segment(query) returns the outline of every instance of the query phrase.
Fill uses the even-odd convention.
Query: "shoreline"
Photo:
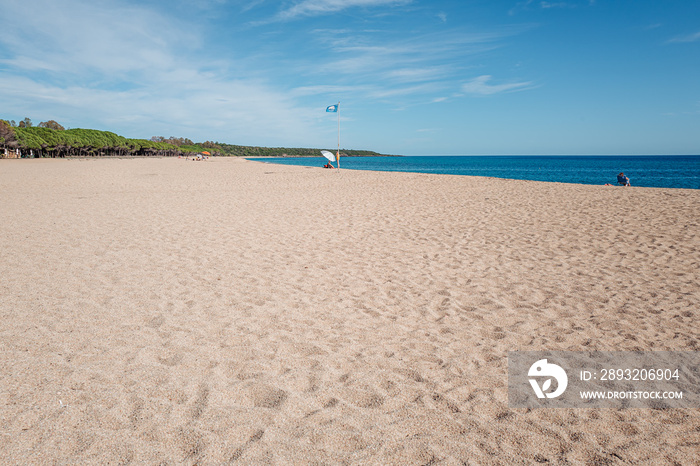
[[[387,163],[375,161],[373,157],[364,157],[341,164],[341,169],[367,171],[435,174],[480,177],[515,180],[584,185],[619,187],[615,178],[619,164],[626,166],[625,170],[634,174],[631,188],[648,188],[700,190],[697,177],[677,174],[678,168],[670,162],[658,163],[658,156],[648,156],[649,161],[639,162],[640,157],[635,157],[637,161],[630,163],[621,160],[624,156],[595,157],[591,156],[418,156],[404,156],[398,157],[386,156],[384,157],[398,159]],[[290,166],[316,167],[306,161],[307,157],[295,157],[293,162],[288,158],[276,157],[271,161],[256,157],[246,157],[247,160]],[[668,156],[677,159],[674,163],[680,163],[685,169],[684,173],[692,174],[700,169],[700,156]],[[609,159],[606,167],[594,168],[590,166],[590,160]],[[563,165],[549,161],[569,158],[575,161],[570,164]],[[602,173],[614,174],[607,177],[598,176]],[[509,161],[502,163],[493,161],[504,159]],[[325,163],[325,158],[313,157]],[[539,161],[546,161],[546,165],[539,165]],[[698,159],[690,162],[687,157]]]

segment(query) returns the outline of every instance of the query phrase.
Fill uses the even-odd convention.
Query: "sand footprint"
[[[253,402],[255,407],[260,407],[264,408],[277,409],[284,403],[288,396],[287,392],[281,389],[262,383],[256,383],[248,386],[248,396]]]
[[[247,442],[236,449],[229,457],[228,462],[238,461],[245,452],[245,450],[255,443],[262,439],[265,431],[261,429],[259,429],[251,435]]]
[[[202,384],[198,390],[197,396],[190,411],[190,417],[193,419],[199,419],[207,408],[210,390],[206,385]]]
[[[384,397],[383,397],[372,390],[346,388],[343,392],[345,399],[355,406],[362,408],[378,409],[384,404]]]

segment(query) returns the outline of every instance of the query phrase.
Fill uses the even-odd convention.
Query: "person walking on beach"
[[[626,176],[621,172],[617,177],[617,183],[623,186],[631,186],[629,178]]]

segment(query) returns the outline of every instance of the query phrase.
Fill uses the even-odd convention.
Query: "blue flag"
[[[338,110],[338,105],[336,104],[334,105],[329,106],[326,108],[326,112],[337,112]]]

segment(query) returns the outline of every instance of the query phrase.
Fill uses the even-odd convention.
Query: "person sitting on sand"
[[[334,168],[330,163],[331,162],[327,163],[327,164],[322,167],[324,168],[332,168],[330,169]]]
[[[621,172],[617,177],[617,183],[623,186],[631,186],[629,178],[624,175],[625,174]]]

